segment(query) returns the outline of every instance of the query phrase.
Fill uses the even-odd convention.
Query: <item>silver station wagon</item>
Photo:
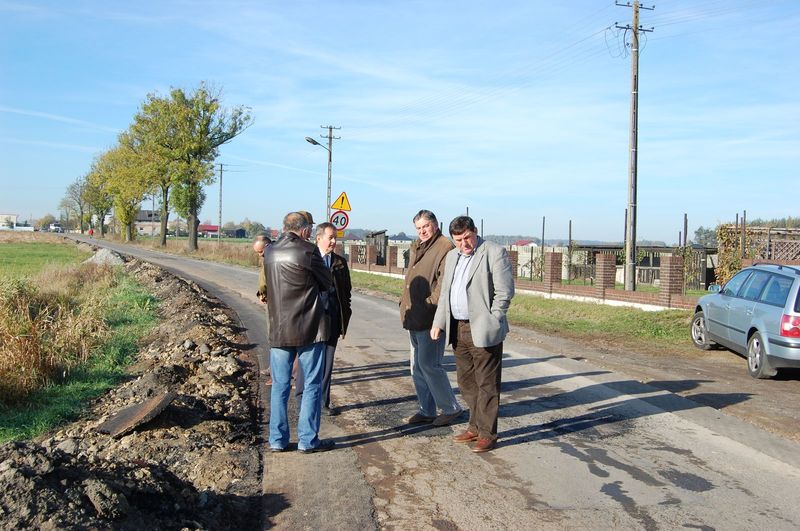
[[[694,345],[706,351],[717,344],[747,357],[749,375],[755,378],[768,378],[776,375],[776,369],[800,366],[800,267],[784,265],[755,264],[742,270],[721,287],[712,285],[710,289],[719,291],[699,298],[691,326],[691,334]]]

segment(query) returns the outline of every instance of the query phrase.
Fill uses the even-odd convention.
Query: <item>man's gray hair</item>
[[[414,216],[413,221],[414,225],[420,219],[424,219],[438,225],[438,221],[435,215],[431,210],[421,210]]]
[[[332,223],[328,222],[325,222],[318,224],[316,230],[316,237],[323,235],[325,230],[328,229],[332,229],[336,234],[336,228]]]
[[[310,226],[310,225],[305,216],[304,216],[298,212],[290,212],[283,218],[283,226],[284,232],[293,232],[299,235],[299,233]]]

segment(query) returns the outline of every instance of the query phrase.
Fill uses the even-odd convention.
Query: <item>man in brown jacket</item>
[[[333,441],[319,440],[321,384],[324,367],[325,342],[329,336],[330,321],[320,294],[328,291],[332,285],[332,276],[315,245],[307,241],[311,226],[306,218],[298,212],[291,212],[284,217],[284,235],[266,249],[264,257],[269,323],[268,337],[271,348],[270,363],[273,381],[270,398],[269,444],[272,452],[282,452],[288,448],[290,434],[287,407],[291,389],[290,379],[294,359],[299,358],[299,367],[304,376],[304,390],[297,422],[298,450],[303,454],[333,449]]]
[[[442,364],[446,339],[442,336],[437,341],[431,340],[430,333],[439,298],[446,254],[455,246],[441,234],[435,214],[428,210],[421,210],[413,219],[419,238],[411,246],[403,294],[400,303],[400,310],[403,327],[409,331],[411,347],[411,371],[420,409],[406,421],[411,424],[431,423],[437,426],[447,426],[462,413]],[[442,412],[437,417],[437,410]]]

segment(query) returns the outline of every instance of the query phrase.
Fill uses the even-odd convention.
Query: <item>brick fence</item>
[[[615,289],[616,262],[614,254],[596,253],[596,276],[594,286],[589,286],[562,284],[562,253],[545,253],[543,281],[534,281],[518,278],[514,282],[517,290],[536,292],[548,297],[577,298],[609,303],[627,304],[657,308],[685,309],[690,310],[695,308],[698,297],[683,295],[683,258],[679,256],[662,257],[661,268],[661,283],[659,292],[632,292]],[[405,268],[397,266],[396,256],[392,257],[390,248],[390,258],[385,266],[375,264],[376,253],[374,246],[352,245],[349,249],[349,265],[351,269],[376,273],[405,275]],[[367,256],[366,263],[358,263],[357,256]],[[366,251],[358,249],[367,246]]]

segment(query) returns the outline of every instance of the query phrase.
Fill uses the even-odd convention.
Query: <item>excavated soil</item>
[[[198,287],[145,262],[130,259],[123,268],[160,299],[161,323],[145,340],[127,381],[90,404],[83,418],[40,439],[28,442],[13,442],[0,446],[0,520],[3,529],[253,529],[261,527],[261,459],[257,437],[257,395],[250,356],[243,351],[247,346],[236,316]],[[116,419],[122,410],[166,392],[176,393],[173,401],[153,419],[116,438],[99,432],[98,427]]]

